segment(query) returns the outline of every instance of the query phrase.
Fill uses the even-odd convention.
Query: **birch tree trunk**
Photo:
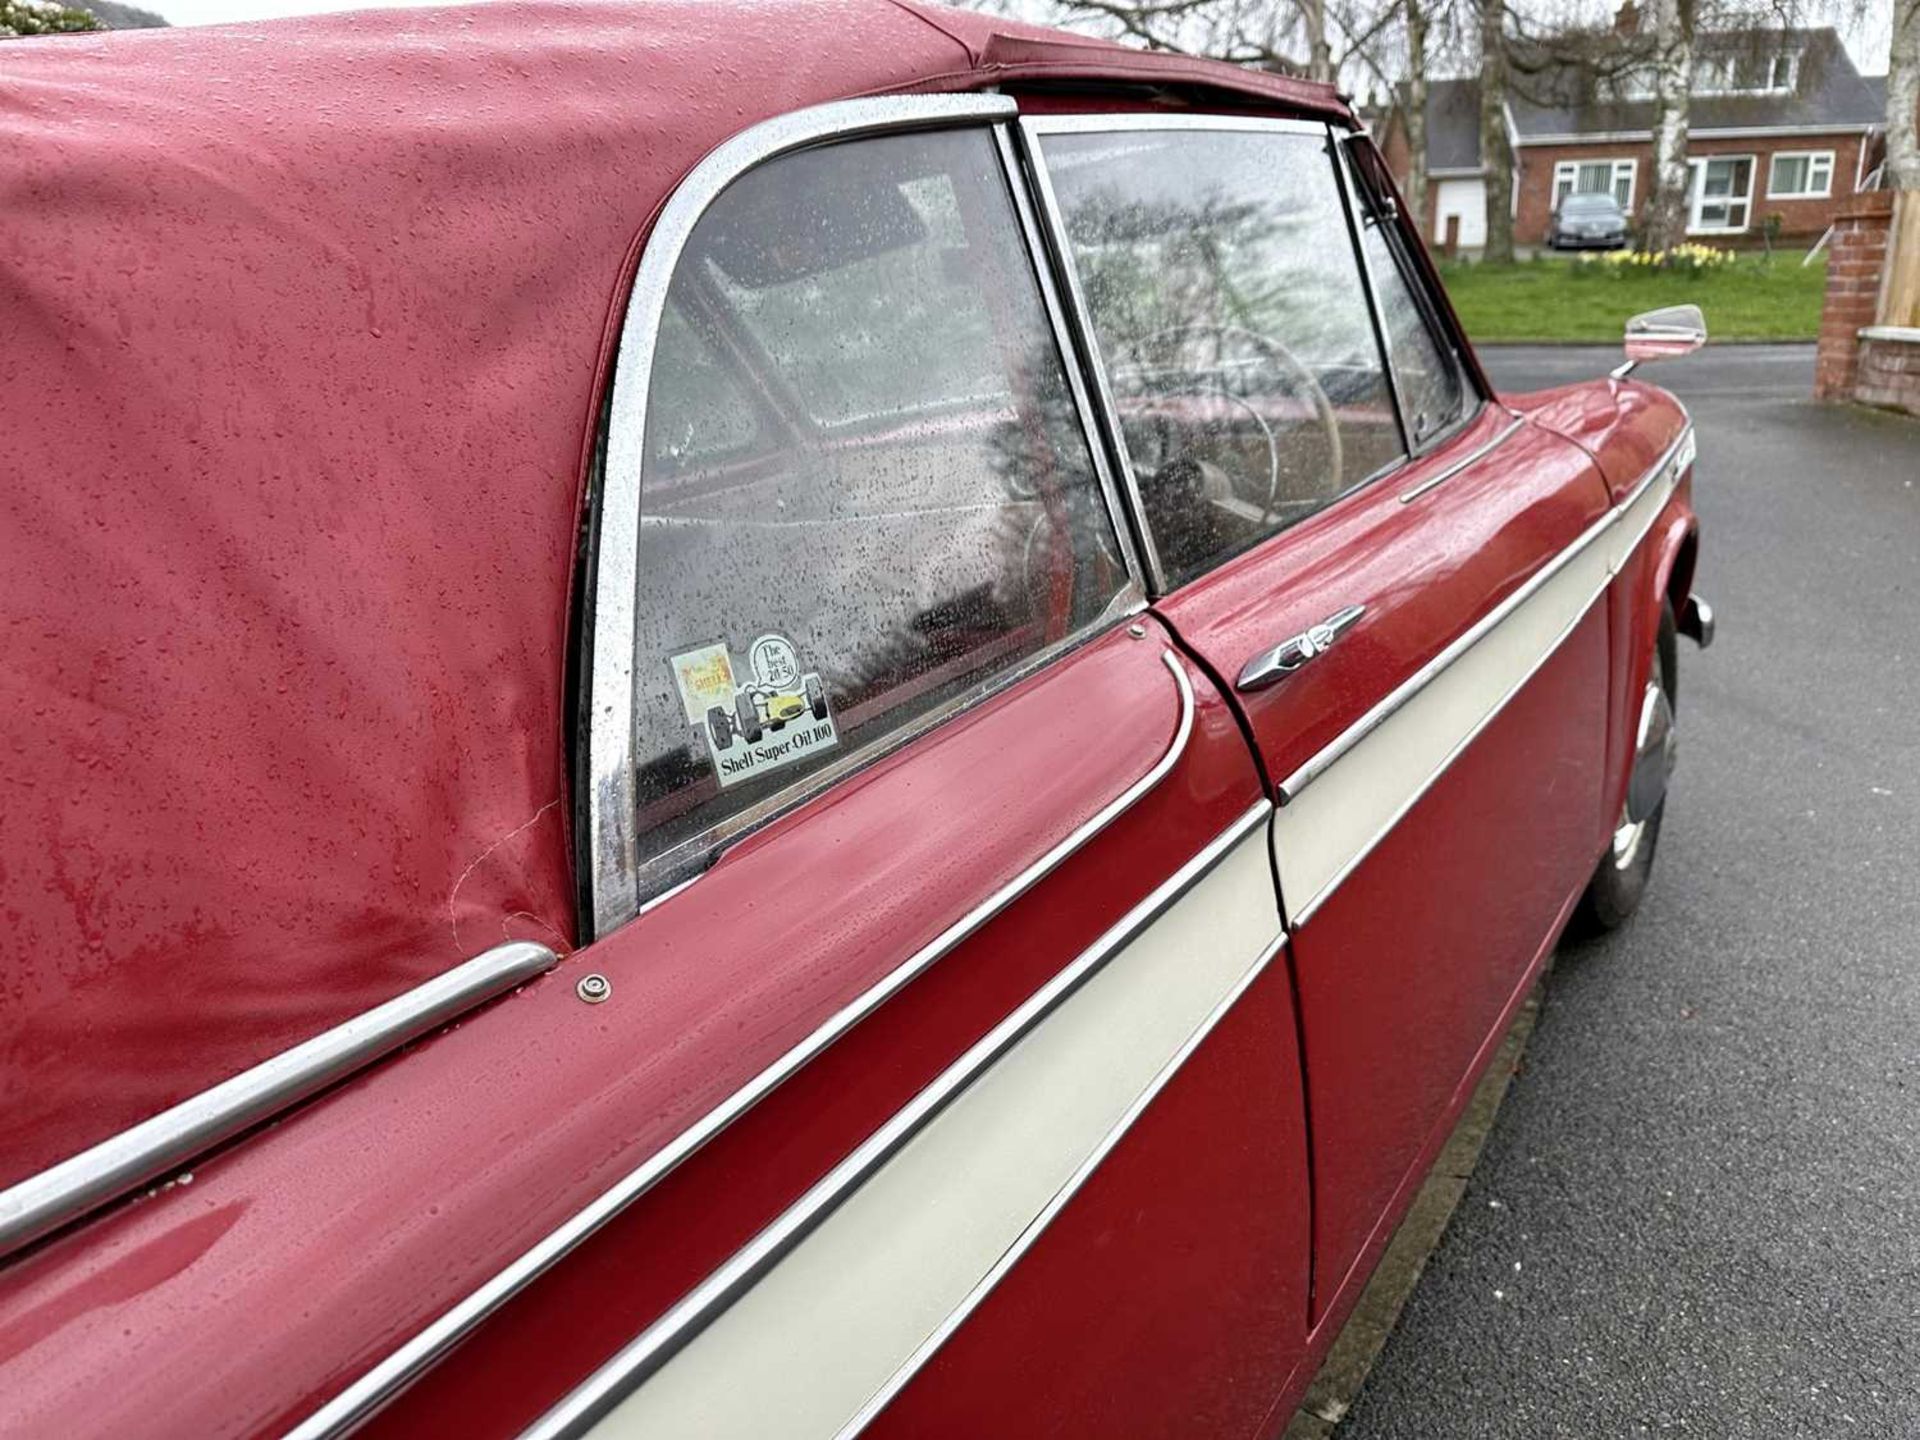
[[[1887,92],[1887,187],[1910,192],[1920,191],[1920,137],[1916,137],[1916,110],[1920,108],[1920,0],[1893,0],[1893,25]]]
[[[1406,121],[1405,125],[1410,154],[1406,199],[1414,224],[1424,234],[1430,234],[1427,211],[1428,170],[1426,108],[1428,91],[1426,46],[1429,21],[1425,8],[1426,0],[1403,0],[1407,41],[1408,75]],[[1912,0],[1919,7],[1920,0]]]
[[[1330,45],[1327,37],[1325,0],[1299,0],[1305,27],[1309,53],[1309,78],[1318,81],[1329,82],[1334,78]]]
[[[1485,175],[1485,262],[1510,263],[1513,259],[1513,155],[1506,124],[1508,69],[1504,24],[1506,16],[1505,0],[1480,0],[1481,75],[1480,96],[1480,153]]]
[[[1647,212],[1645,249],[1663,251],[1683,242],[1687,231],[1690,173],[1687,158],[1692,70],[1692,5],[1689,0],[1652,0],[1655,46],[1654,185]]]

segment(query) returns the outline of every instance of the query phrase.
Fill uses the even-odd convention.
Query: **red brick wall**
[[[1859,330],[1874,323],[1887,250],[1894,194],[1888,190],[1857,194],[1840,209],[1830,247],[1825,295],[1816,356],[1815,398],[1822,400],[1852,400],[1860,372]]]
[[[1885,339],[1865,339],[1859,342],[1858,371],[1852,397],[1858,403],[1899,409],[1920,417],[1920,339]]]
[[[1812,239],[1822,233],[1853,194],[1862,137],[1856,134],[1752,139],[1697,138],[1689,144],[1689,155],[1754,155],[1755,175],[1748,236],[1757,240],[1767,214],[1781,214],[1783,236]],[[1636,159],[1633,205],[1637,222],[1653,189],[1651,143],[1525,146],[1519,152],[1521,167],[1515,238],[1523,243],[1544,243],[1550,218],[1555,165],[1566,160]],[[1767,194],[1771,157],[1775,152],[1833,150],[1835,157],[1831,196],[1821,199],[1774,200]],[[1711,243],[1737,242],[1742,237],[1714,236]]]

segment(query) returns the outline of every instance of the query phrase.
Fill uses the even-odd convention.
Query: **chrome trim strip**
[[[1055,1196],[954,1311],[836,1435],[835,1440],[851,1440],[865,1429],[984,1301],[1072,1199],[1169,1082],[1289,942],[1284,928],[1150,1083]]]
[[[1091,378],[1101,434],[1119,474],[1133,528],[1134,538],[1152,596],[1165,593],[1165,571],[1146,514],[1142,495],[1120,424],[1118,407],[1069,240],[1064,219],[1038,138],[1048,132],[1039,118],[1022,118],[1019,123],[1022,155],[1040,203],[1043,226],[1051,257],[1064,286],[1080,355]],[[1054,134],[1082,128],[1068,122],[1104,117],[1060,117]]]
[[[1249,809],[910,1101],[763,1231],[523,1433],[522,1440],[559,1440],[584,1434],[816,1228],[849,1195],[898,1152],[979,1076],[1065,1001],[1219,862],[1237,843],[1272,814],[1273,806],[1263,798]]]
[[[483,1002],[554,967],[558,957],[545,945],[522,941],[500,945],[376,1007],[271,1058],[0,1192],[0,1256],[6,1255],[179,1166],[209,1148],[265,1120]]]
[[[1692,456],[1681,458],[1682,450],[1692,444],[1693,432],[1690,422],[1666,453],[1636,483],[1631,492],[1510,595],[1277,786],[1279,803],[1283,805],[1296,798],[1315,780],[1526,601],[1576,557],[1612,529],[1671,464],[1677,476]]]
[[[1080,358],[1058,294],[1048,243],[1036,216],[1029,190],[1029,176],[1008,126],[996,124],[992,131],[1016,214],[1081,429],[1113,525],[1123,565],[1141,596],[1145,595],[1145,574],[1134,542],[1131,522],[1121,499],[1101,434],[1098,420],[1081,371]]]
[[[675,189],[648,235],[622,325],[613,385],[594,574],[586,810],[593,934],[604,935],[636,913],[638,860],[632,733],[640,496],[646,413],[655,343],[671,280],[685,245],[702,215],[728,184],[758,165],[810,144],[883,131],[1010,119],[1018,112],[1013,100],[997,95],[914,95],[843,101],[799,111],[755,125],[716,148]]]
[[[1081,115],[1046,115],[1022,118],[1021,125],[1036,134],[1072,134],[1144,131],[1253,131],[1275,133],[1325,134],[1330,129],[1328,122],[1289,118],[1240,115],[1166,114],[1135,112],[1113,112]]]
[[[288,1440],[317,1440],[346,1433],[363,1421],[494,1311],[627,1207],[656,1182],[867,1015],[1037,884],[1155,787],[1172,771],[1186,749],[1195,724],[1195,697],[1186,670],[1170,648],[1161,657],[1177,687],[1181,712],[1166,753],[1125,791],[1069,833],[1031,865],[820,1026],[700,1120],[366,1372],[289,1433]]]
[[[1366,244],[1366,227],[1382,223],[1378,218],[1365,214],[1355,181],[1349,144],[1327,126],[1330,162],[1335,171],[1349,234],[1357,257],[1371,325],[1402,440],[1403,459],[1413,457],[1418,448],[1391,345],[1377,277]],[[1349,141],[1356,132],[1344,132]]]
[[[1516,418],[1489,440],[1464,457],[1445,467],[1435,474],[1419,482],[1399,496],[1400,503],[1408,503],[1429,492],[1488,455],[1524,426],[1524,420]]]

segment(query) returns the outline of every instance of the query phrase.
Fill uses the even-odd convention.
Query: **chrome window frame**
[[[1336,137],[1336,165],[1351,221],[1354,243],[1370,305],[1375,316],[1379,342],[1399,416],[1407,460],[1420,459],[1447,445],[1478,418],[1488,400],[1462,353],[1463,338],[1455,334],[1422,277],[1401,261],[1393,233],[1385,234],[1385,244],[1400,280],[1407,288],[1426,329],[1459,381],[1462,400],[1459,413],[1447,424],[1421,440],[1414,434],[1408,419],[1402,387],[1389,336],[1379,282],[1364,241],[1367,227],[1401,229],[1397,244],[1402,247],[1413,242],[1393,217],[1372,214],[1362,192],[1362,178],[1350,147],[1364,132],[1351,131]],[[1419,494],[1431,486],[1421,485]]]
[[[1353,133],[1322,120],[1224,114],[1160,114],[1141,112],[1115,112],[1102,114],[1022,116],[1018,123],[1022,157],[1044,219],[1048,248],[1069,304],[1078,350],[1092,383],[1101,432],[1120,477],[1151,595],[1158,597],[1204,578],[1212,569],[1170,588],[1146,518],[1145,506],[1119,423],[1117,403],[1041,143],[1047,136],[1097,133],[1178,132],[1289,134],[1320,137],[1327,146],[1326,160],[1334,172],[1369,320],[1400,439],[1400,456],[1351,484],[1312,514],[1320,514],[1392,475],[1419,455],[1410,447],[1397,380],[1393,372],[1378,305],[1347,186],[1344,137]],[[1477,406],[1466,406],[1463,421],[1435,438],[1436,444],[1451,436],[1479,411]],[[1259,538],[1249,551],[1286,533],[1290,524]]]
[[[747,129],[716,148],[679,182],[648,235],[625,310],[606,410],[604,457],[589,504],[589,553],[583,630],[575,651],[585,665],[577,743],[584,748],[575,849],[584,875],[582,944],[606,935],[691,882],[645,871],[670,857],[690,866],[963,710],[1016,682],[1145,605],[1142,570],[1080,375],[1080,353],[1068,333],[1022,177],[1005,133],[1018,113],[1014,100],[995,94],[889,96],[834,102],[779,116]],[[886,134],[959,128],[987,130],[1076,408],[1127,579],[1100,617],[954,697],[657,855],[644,855],[637,811],[634,708],[638,603],[638,549],[648,407],[658,336],[671,283],[695,227],[722,193],[745,174],[799,150]],[[661,885],[660,894],[642,893],[650,878]]]

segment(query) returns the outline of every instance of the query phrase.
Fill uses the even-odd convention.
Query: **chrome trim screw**
[[[576,986],[576,993],[581,1000],[589,1004],[598,1004],[607,1000],[611,993],[610,981],[603,975],[596,973],[583,976]]]

